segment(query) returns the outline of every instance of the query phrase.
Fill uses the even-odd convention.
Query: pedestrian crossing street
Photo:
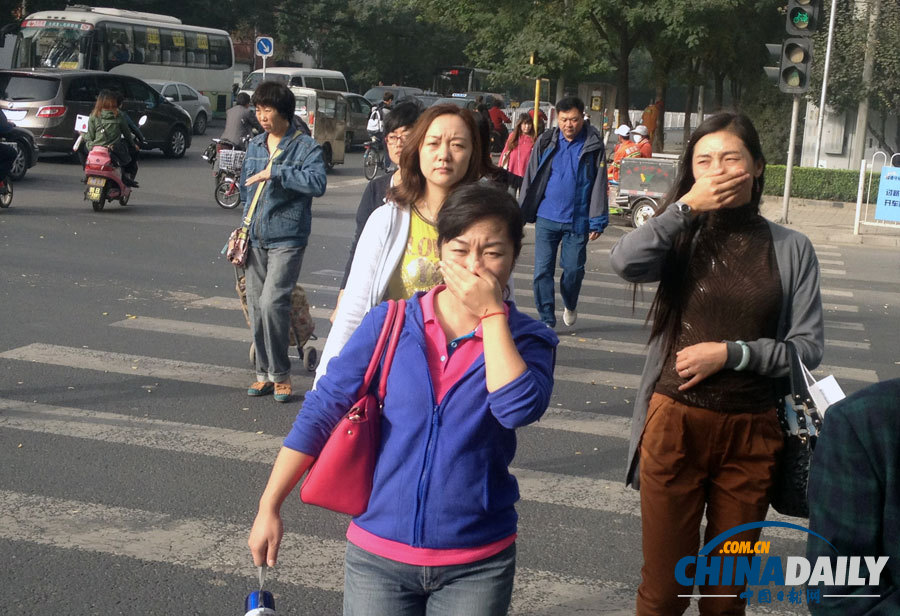
[[[593,250],[580,302],[577,325],[568,329],[560,321],[555,393],[543,420],[520,431],[520,446],[513,470],[521,488],[519,558],[512,614],[523,616],[631,613],[640,567],[639,495],[622,484],[634,391],[638,384],[647,332],[644,326],[653,291],[652,285],[637,293],[609,272],[606,255],[613,239],[603,238]],[[268,399],[248,400],[242,393],[254,376],[246,358],[250,337],[235,297],[227,296],[200,297],[177,289],[166,289],[167,303],[182,308],[183,318],[174,319],[150,313],[109,319],[102,342],[121,336],[168,341],[169,356],[142,355],[138,345],[129,354],[85,337],[81,347],[41,340],[0,351],[0,368],[17,372],[32,369],[71,376],[74,391],[94,383],[126,383],[160,395],[157,412],[135,412],[138,407],[85,406],[74,393],[71,405],[43,402],[37,389],[26,400],[13,389],[0,394],[0,444],[49,450],[61,442],[118,461],[105,466],[113,486],[119,471],[128,476],[146,454],[172,460],[168,473],[197,472],[197,481],[233,483],[233,490],[249,491],[237,500],[255,502],[284,434],[252,429],[242,412],[294,414],[296,403],[287,410]],[[192,514],[166,503],[125,505],[118,496],[99,490],[81,499],[36,486],[31,490],[0,489],[0,539],[69,553],[90,554],[109,564],[129,559],[162,567],[184,567],[205,576],[242,576],[251,579],[246,537],[254,512],[248,508],[243,517],[217,517],[215,508]],[[280,614],[339,614],[342,583],[343,518],[289,502],[285,516],[306,522],[287,525],[284,548],[273,577]],[[848,393],[879,380],[878,367],[867,357],[871,349],[864,324],[853,317],[861,311],[857,291],[840,283],[848,275],[838,246],[817,246],[823,273],[822,291],[826,309],[826,359],[815,375],[834,374]],[[328,268],[301,273],[319,333],[326,333],[341,273]],[[514,276],[517,305],[536,317],[531,299],[530,246],[526,246]],[[192,422],[192,409],[203,407],[206,394],[244,410],[222,409],[221,421]],[[766,529],[763,534],[794,555],[803,553],[802,537],[788,529]],[[303,392],[312,382],[293,348],[295,392]],[[225,346],[233,362],[209,363],[203,351],[210,344]],[[805,609],[753,605],[747,613],[799,613]],[[191,496],[176,492],[164,496],[174,502],[189,500]],[[189,395],[165,395],[175,384]],[[301,607],[313,596],[317,597],[314,611]],[[234,475],[223,476],[207,469],[226,468]],[[321,350],[324,336],[310,344]],[[236,607],[240,592],[230,589]],[[770,519],[792,520],[770,512]],[[195,604],[196,613],[212,613]]]

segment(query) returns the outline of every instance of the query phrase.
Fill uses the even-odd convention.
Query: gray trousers
[[[245,278],[248,308],[252,336],[255,347],[257,381],[284,382],[290,379],[290,361],[288,356],[290,324],[291,294],[299,276],[305,247],[278,247],[263,249],[251,244],[246,265]]]

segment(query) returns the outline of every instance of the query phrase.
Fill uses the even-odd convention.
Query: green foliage
[[[803,167],[796,167],[792,170],[791,197],[817,200],[851,202],[855,202],[857,198],[859,172],[851,170],[830,169]],[[786,169],[784,165],[771,165],[766,165],[764,193],[768,195],[783,195]],[[873,196],[877,194],[880,176],[869,171],[864,190],[868,190],[868,182],[872,183],[871,192]]]
[[[782,165],[786,164],[789,141],[792,99],[779,91],[776,85],[767,79],[761,72],[748,86],[740,110],[752,120],[759,134],[764,156],[768,163]],[[798,129],[798,136],[803,134],[802,117]],[[796,147],[798,158],[800,149]]]

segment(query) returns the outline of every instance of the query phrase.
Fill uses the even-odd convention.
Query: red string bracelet
[[[482,321],[487,318],[500,315],[506,315],[506,311],[499,311],[490,313],[487,314],[482,316],[479,320]]]

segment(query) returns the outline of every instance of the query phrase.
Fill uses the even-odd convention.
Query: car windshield
[[[254,72],[247,77],[242,86],[242,90],[248,90],[255,91],[259,84],[263,82],[263,72]],[[266,74],[266,81],[280,81],[286,83],[290,81],[290,76],[288,75],[273,73],[270,72]]]
[[[147,82],[150,86],[158,92],[161,93],[164,84],[158,83],[153,83]]]
[[[60,83],[59,79],[26,75],[17,75],[3,72],[0,76],[0,99],[8,101],[42,101],[52,99],[58,93]]]
[[[13,64],[13,68],[49,68],[72,69],[82,68],[79,64],[79,42],[83,33],[89,31],[91,26],[74,22],[55,22],[40,20],[26,21],[21,31],[21,40],[17,48],[17,53]]]

